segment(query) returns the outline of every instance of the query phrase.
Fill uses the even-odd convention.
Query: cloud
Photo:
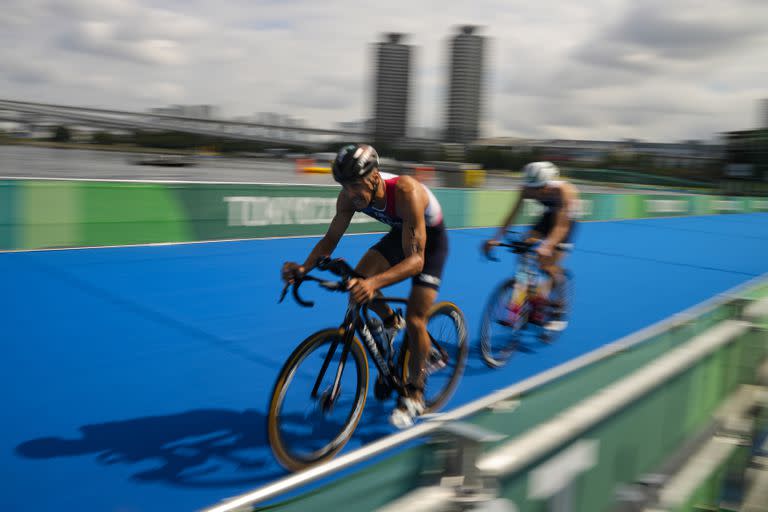
[[[65,37],[60,40],[61,46],[76,51],[101,56],[122,59],[126,59],[141,63],[165,65],[178,65],[186,62],[186,58],[176,42],[165,40],[122,41],[102,40],[92,37],[85,36],[81,37]]]
[[[142,39],[118,35],[118,28],[115,24],[108,22],[96,22],[92,21],[82,23],[75,31],[62,37],[60,41],[61,46],[75,51],[122,59],[128,59],[144,63],[173,66],[183,64],[187,61],[186,55],[179,43],[169,39],[154,39],[148,38]]]
[[[140,97],[146,98],[154,100],[160,99],[169,103],[180,103],[184,101],[185,91],[184,87],[177,84],[165,82],[160,82],[158,83],[151,83],[141,89],[138,93]]]
[[[0,9],[0,27],[4,27],[7,29],[23,29],[24,27],[28,27],[35,21],[37,8],[32,0],[28,3],[20,3],[9,8]]]
[[[671,67],[680,65],[689,66],[698,62],[704,64],[716,59],[766,42],[765,22],[768,18],[768,4],[743,0],[723,1],[717,0],[692,2],[687,0],[676,2],[673,9],[667,2],[653,0],[646,2],[634,4],[616,24],[607,27],[595,34],[573,53],[573,57],[582,62],[599,67],[621,68],[638,72],[664,71]]]
[[[60,46],[74,51],[125,59],[151,64],[177,66],[186,63],[190,60],[185,49],[189,43],[204,40],[210,33],[210,26],[205,20],[191,16],[156,8],[145,9],[127,0],[112,0],[102,3],[92,3],[88,0],[78,0],[71,4],[56,5],[54,9],[59,10],[70,23],[66,24],[59,39]]]
[[[749,10],[750,2],[729,1],[719,2],[688,3],[689,9],[680,9],[669,13],[660,2],[636,4],[623,21],[609,36],[616,41],[625,42],[661,56],[676,59],[706,59],[716,54],[728,53],[765,35],[765,23],[768,18],[768,8],[753,3]]]
[[[447,81],[448,39],[461,24],[479,24],[488,40],[488,75],[484,125],[492,127],[492,134],[537,137],[680,139],[711,136],[727,129],[751,128],[759,97],[768,97],[763,62],[768,61],[767,1],[761,0],[678,0],[674,1],[588,0],[568,4],[557,0],[477,0],[473,3],[391,0],[372,11],[369,5],[351,0],[310,1],[232,0],[220,5],[202,0],[5,0],[0,17],[0,84],[3,97],[139,110],[179,102],[216,104],[229,116],[274,112],[306,119],[308,125],[320,127],[370,116],[374,43],[381,40],[381,33],[393,31],[408,33],[406,42],[414,46],[411,125],[439,128],[444,118]]]
[[[288,90],[281,95],[281,101],[286,105],[313,109],[330,110],[346,109],[351,107],[357,98],[349,92],[359,90],[358,84],[353,81],[349,82],[321,77],[312,77],[307,85],[303,84],[300,87]]]

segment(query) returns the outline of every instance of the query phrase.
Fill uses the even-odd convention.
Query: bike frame
[[[520,255],[520,260],[517,266],[515,277],[515,292],[513,296],[515,305],[522,306],[523,301],[535,291],[538,285],[538,281],[540,277],[537,265],[534,261],[534,253],[528,251]]]
[[[516,307],[519,314],[526,300],[530,297],[537,293],[539,282],[542,277],[540,268],[536,259],[536,253],[529,248],[526,250],[518,250],[518,246],[515,242],[499,244],[502,247],[506,247],[511,249],[520,256],[514,275],[515,281],[515,285],[512,296],[512,305]],[[556,250],[567,250],[573,245],[569,244],[558,244]]]
[[[389,384],[400,394],[404,394],[404,385],[393,372],[394,366],[393,354],[390,350],[390,360],[386,361],[383,356],[369,329],[368,304],[358,304],[349,302],[342,325],[343,335],[341,340],[337,339],[332,342],[312,390],[311,397],[316,399],[322,381],[340,342],[344,344],[331,391],[330,404],[335,401],[339,394],[340,382],[346,361],[356,331],[364,342],[365,351],[369,354],[380,373]],[[407,304],[407,300],[402,298],[386,297],[375,298],[372,302],[385,303],[394,303]]]

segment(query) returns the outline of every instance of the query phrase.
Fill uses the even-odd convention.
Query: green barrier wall
[[[579,435],[558,449],[557,454],[579,442],[594,443],[597,447],[595,464],[575,478],[571,500],[572,510],[607,511],[612,509],[616,489],[659,467],[687,439],[706,428],[719,405],[742,384],[754,382],[757,367],[768,355],[765,331],[751,330],[702,359],[687,370],[628,405],[590,430]],[[488,410],[463,420],[505,435],[505,439],[485,446],[488,451],[554,417],[574,404],[593,395],[599,390],[618,381],[722,321],[739,315],[740,305],[729,303],[715,308],[691,322],[661,333],[637,345],[519,397],[519,406],[510,410]],[[336,507],[343,503],[357,510],[374,510],[418,487],[435,483],[423,469],[433,467],[435,453],[428,444],[411,448],[336,482],[290,500],[277,502],[262,508],[281,511],[320,510]],[[501,496],[515,503],[519,510],[529,512],[549,512],[551,503],[547,497],[531,497],[533,472],[557,455],[552,452],[501,481]],[[691,496],[690,503],[697,506],[714,504],[731,458],[703,485]],[[740,295],[750,298],[768,295],[768,285],[764,283]],[[742,449],[733,456],[744,458]]]
[[[574,510],[606,510],[613,501],[613,493],[619,483],[631,483],[641,475],[654,470],[686,439],[694,435],[707,426],[715,409],[739,384],[750,382],[754,376],[759,352],[764,350],[762,335],[754,332],[745,335],[737,341],[722,348],[686,372],[633,403],[592,430],[581,435],[578,440],[588,439],[600,443],[595,466],[577,478],[573,500]],[[531,499],[531,470],[537,468],[535,463],[527,470],[504,482],[502,495],[518,504],[525,503],[525,511],[548,511],[548,504],[545,499]]]
[[[338,189],[334,187],[320,187],[277,185],[208,185],[203,187],[193,184],[175,185],[172,192],[183,205],[193,239],[202,240],[241,238],[256,238],[276,236],[315,235],[324,233],[335,212]],[[349,232],[382,231],[386,226],[358,213],[350,226]]]
[[[473,226],[469,218],[471,209],[467,203],[467,196],[466,191],[453,189],[436,189],[434,192],[443,210],[445,225],[454,228],[459,228]]]
[[[9,181],[0,181],[0,249],[8,249],[21,247],[16,238],[18,228],[22,223],[18,217],[18,213],[16,183]]]
[[[334,214],[338,187],[331,186],[185,183],[34,180],[0,180],[0,250],[136,244],[323,234]],[[578,218],[587,221],[667,216],[768,211],[768,200],[695,195],[613,194],[583,193],[576,211]],[[435,189],[435,193],[442,205],[446,224],[450,228],[499,226],[520,192],[470,189]],[[350,226],[349,232],[383,232],[387,227],[359,213]],[[527,200],[517,223],[530,224],[541,214],[542,206]]]
[[[190,228],[188,215],[173,189],[146,183],[120,183],[96,182],[79,188],[80,198],[78,213],[81,227],[80,240],[84,246],[146,243],[160,241],[175,242],[186,241],[195,239]]]
[[[19,193],[17,197],[17,218],[23,221],[25,229],[20,232],[20,244],[22,248],[30,248],[52,246],[65,246],[78,245],[81,241],[80,230],[82,226],[82,218],[77,212],[80,201],[80,187],[72,183],[51,181],[49,182],[29,182],[16,189]]]

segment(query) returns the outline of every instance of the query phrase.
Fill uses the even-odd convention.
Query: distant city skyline
[[[404,42],[405,35],[398,33],[389,33],[384,35],[384,40],[375,44],[374,49],[374,67],[372,75],[372,93],[369,101],[372,112],[372,143],[379,145],[386,145],[393,144],[407,136],[410,123],[410,109],[412,81],[411,74],[413,55],[412,47]]]
[[[246,2],[239,0],[220,5],[172,0],[6,0],[0,16],[0,90],[5,98],[41,102],[142,111],[167,104],[215,104],[226,119],[261,112],[279,112],[318,127],[367,119],[370,115],[371,44],[384,32],[407,33],[415,51],[410,126],[432,129],[443,127],[448,86],[446,41],[459,25],[480,25],[489,42],[487,100],[481,131],[486,136],[610,140],[629,138],[656,140],[712,139],[719,132],[755,128],[763,123],[756,102],[768,96],[763,62],[768,62],[768,2],[757,0],[645,0],[585,0],[577,4],[548,0],[531,3],[485,0],[462,4],[393,0],[373,11],[368,6],[346,0],[330,0],[321,4],[307,0]]]
[[[760,100],[761,109],[759,113],[761,120],[760,128],[768,129],[768,98],[764,98]]]
[[[479,28],[471,25],[465,25],[451,38],[449,47],[450,65],[448,72],[448,90],[447,101],[444,106],[445,112],[445,138],[448,142],[467,143],[475,140],[481,135],[480,124],[484,118],[485,66],[486,38],[477,33]]]

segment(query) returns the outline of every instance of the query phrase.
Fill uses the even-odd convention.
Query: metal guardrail
[[[583,400],[525,434],[519,436],[482,457],[478,462],[479,469],[486,473],[499,476],[512,474],[539,457],[575,438],[590,427],[607,418],[629,402],[642,396],[650,390],[671,379],[710,353],[748,331],[751,323],[740,320],[726,320],[693,338],[683,346],[673,349],[662,357]]]
[[[329,476],[341,470],[379,455],[391,449],[442,429],[445,423],[455,421],[495,406],[587,366],[642,343],[668,330],[678,327],[727,303],[742,300],[741,293],[768,279],[768,274],[763,274],[674,315],[581,356],[546,371],[448,412],[437,415],[407,430],[388,436],[324,464],[301,471],[255,490],[227,500],[220,504],[207,508],[202,512],[229,512],[236,511],[258,504]]]
[[[495,503],[502,502],[509,507],[503,510],[517,510],[511,501],[499,498],[501,478],[517,475],[547,454],[556,453],[529,473],[528,496],[534,499],[549,498],[550,510],[572,510],[577,483],[576,474],[596,464],[599,443],[596,439],[579,437],[633,402],[663,386],[727,345],[737,342],[741,336],[758,328],[746,317],[757,314],[755,321],[760,323],[768,312],[768,297],[754,301],[739,312],[738,319],[725,319],[653,360],[645,363],[635,371],[577,402],[548,420],[483,454],[474,449],[474,459],[463,461],[463,472],[458,473],[445,466],[439,484],[417,488],[383,507],[380,512],[407,512],[470,510],[500,510]],[[667,466],[668,471],[647,473],[638,478],[633,485],[622,486],[617,494],[618,510],[626,512],[652,511],[642,507],[663,495],[658,490],[664,486],[668,487],[667,498],[689,496],[730,453],[739,446],[743,446],[750,427],[749,411],[759,395],[751,386],[742,386],[721,405],[711,426],[687,442],[675,456],[687,464],[682,471],[672,469],[679,466]],[[726,448],[717,445],[713,454],[711,441],[704,450],[701,445],[710,438],[715,441],[732,443]],[[706,452],[696,464],[691,464],[691,454],[693,449]],[[677,505],[663,510],[678,510]],[[460,447],[462,439],[453,442]]]

